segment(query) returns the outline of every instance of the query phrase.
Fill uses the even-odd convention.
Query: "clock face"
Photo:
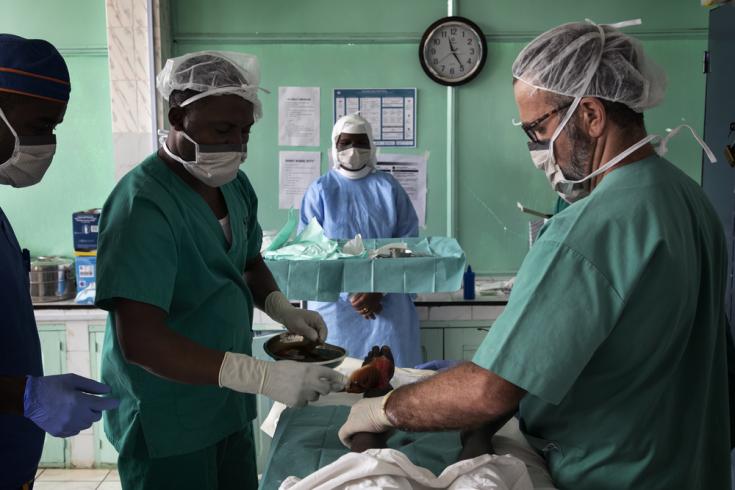
[[[485,38],[479,28],[467,19],[450,17],[438,21],[429,28],[425,33],[420,46],[420,60],[425,72],[434,80],[445,85],[459,85],[467,82],[476,76],[480,71],[486,59],[486,43]]]

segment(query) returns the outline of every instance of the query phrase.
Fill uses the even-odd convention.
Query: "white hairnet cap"
[[[358,113],[354,113],[342,117],[337,120],[332,131],[332,154],[335,160],[338,151],[336,145],[338,139],[341,133],[352,134],[367,134],[369,141],[371,153],[368,166],[375,167],[377,163],[376,150],[373,140],[373,136],[372,127],[370,123]]]
[[[514,77],[536,88],[572,97],[590,96],[624,104],[635,111],[640,112],[655,106],[663,100],[666,86],[666,73],[645,54],[640,42],[610,25],[599,25],[589,21],[564,24],[541,34],[524,48],[513,63],[512,72]]]
[[[157,88],[162,97],[168,101],[172,91],[192,90],[200,93],[191,97],[182,104],[182,107],[204,97],[216,95],[237,95],[251,102],[254,106],[254,115],[256,120],[262,116],[262,106],[258,96],[258,92],[260,81],[260,69],[257,57],[251,54],[235,52],[213,51],[202,51],[184,55],[174,58],[168,59],[164,67],[157,77]]]

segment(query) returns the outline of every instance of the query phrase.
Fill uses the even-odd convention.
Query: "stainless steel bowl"
[[[269,356],[275,360],[290,360],[298,362],[302,362],[334,368],[340,365],[346,357],[346,351],[341,347],[329,344],[320,344],[315,346],[301,335],[285,332],[274,336],[267,341],[264,346],[264,350]]]
[[[35,258],[31,262],[31,269],[29,273],[30,287],[30,294],[33,302],[43,302],[60,301],[73,298],[75,293],[74,261],[70,258],[54,256],[40,256]]]

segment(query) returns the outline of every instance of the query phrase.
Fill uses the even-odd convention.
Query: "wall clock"
[[[419,47],[419,57],[423,70],[432,80],[443,85],[456,86],[464,84],[475,78],[481,71],[486,61],[487,55],[487,44],[484,34],[478,26],[467,18],[456,16],[451,16],[437,20],[423,34]]]

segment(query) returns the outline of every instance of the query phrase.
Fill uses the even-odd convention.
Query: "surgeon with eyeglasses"
[[[481,427],[489,438],[517,412],[522,433],[547,462],[554,483],[559,489],[682,488],[730,489],[730,447],[727,356],[728,335],[724,301],[727,278],[727,245],[717,215],[700,186],[663,157],[668,139],[647,133],[643,113],[663,101],[666,77],[637,40],[621,32],[622,26],[600,25],[588,21],[565,24],[541,34],[523,49],[512,66],[513,90],[533,164],[546,175],[551,186],[569,205],[546,223],[519,269],[507,307],[493,325],[473,359],[414,384],[398,388],[382,398],[365,399],[355,404],[339,435],[347,447],[357,432],[382,432],[395,428],[412,431],[452,430]],[[711,160],[711,151],[696,137]]]

